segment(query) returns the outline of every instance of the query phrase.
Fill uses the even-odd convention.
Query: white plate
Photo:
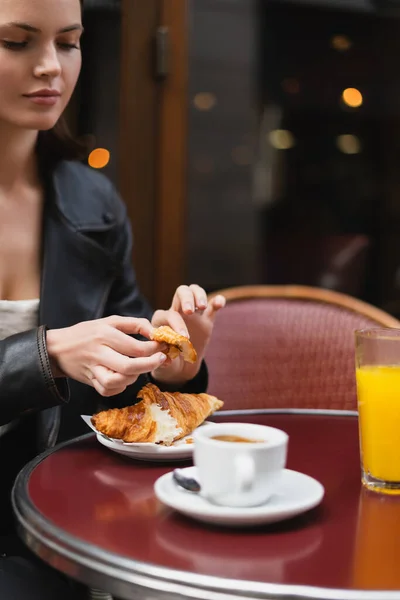
[[[177,461],[191,458],[193,451],[193,432],[187,436],[175,442],[170,446],[165,446],[153,443],[128,443],[118,439],[112,439],[97,431],[91,421],[91,417],[87,415],[80,415],[86,424],[96,433],[97,439],[101,444],[112,451],[132,459],[158,461]],[[199,427],[210,426],[215,425],[212,422],[206,421]]]
[[[291,470],[285,469],[276,492],[267,503],[260,506],[248,508],[232,508],[215,505],[206,500],[199,494],[188,492],[174,482],[171,471],[157,479],[154,486],[155,494],[161,502],[185,515],[201,521],[220,525],[239,526],[244,526],[260,524],[267,524],[291,518],[315,507],[320,503],[324,495],[324,488],[318,481],[307,475]],[[188,476],[197,477],[197,470],[195,466],[182,469]]]

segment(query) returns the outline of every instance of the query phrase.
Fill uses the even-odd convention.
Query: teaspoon
[[[187,491],[191,492],[196,493],[200,492],[201,487],[198,481],[192,477],[189,477],[182,473],[182,469],[175,469],[173,472],[173,479],[175,483]]]

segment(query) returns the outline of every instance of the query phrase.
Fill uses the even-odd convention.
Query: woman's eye
[[[79,45],[70,43],[58,43],[59,47],[65,50],[70,51],[68,50],[78,49],[78,50],[80,49]]]
[[[25,41],[23,42],[18,42],[6,40],[3,40],[3,44],[4,48],[11,50],[16,50],[16,51],[24,49],[27,45],[29,43]]]

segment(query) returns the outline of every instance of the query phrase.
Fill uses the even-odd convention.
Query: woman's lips
[[[60,93],[55,91],[48,90],[39,91],[34,93],[25,95],[26,98],[36,104],[47,106],[52,106],[56,104],[60,97]]]

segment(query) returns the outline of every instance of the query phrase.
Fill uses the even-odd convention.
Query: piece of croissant
[[[109,409],[92,416],[92,423],[98,431],[112,438],[121,439],[126,442],[150,442],[168,445],[192,432],[197,427],[209,416],[223,406],[223,402],[213,396],[204,393],[200,394],[183,394],[179,392],[161,392],[155,384],[146,384],[136,396],[142,400],[135,405],[119,409]]]
[[[198,357],[195,349],[188,338],[179,334],[168,326],[161,326],[154,329],[151,335],[151,339],[161,343],[165,343],[169,346],[167,356],[172,359],[176,358],[181,352],[184,360],[190,363],[194,363]]]

